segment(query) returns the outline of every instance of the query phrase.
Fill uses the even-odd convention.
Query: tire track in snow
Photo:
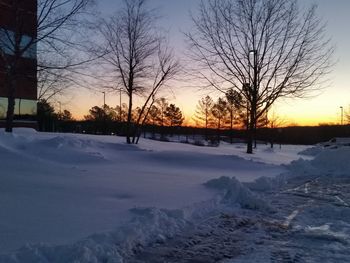
[[[316,216],[309,212],[319,208],[333,206],[342,209],[349,209],[348,199],[350,191],[350,184],[343,184],[337,185],[328,178],[317,178],[282,191],[263,194],[263,198],[270,201],[277,212],[276,214],[267,213],[262,211],[238,212],[234,215],[223,214],[209,217],[203,220],[192,229],[172,239],[152,245],[137,253],[133,259],[126,262],[137,263],[155,263],[160,262],[177,263],[194,262],[202,263],[218,262],[227,263],[238,262],[242,263],[255,262],[290,263],[333,262],[350,262],[350,253],[344,239],[333,238],[332,233],[337,234],[341,232],[317,233],[309,232],[308,228],[315,228],[332,220],[331,214],[325,214],[305,222],[305,217]],[[317,225],[308,225],[313,222]],[[293,182],[286,184],[292,186]],[[257,259],[261,261],[253,261]]]

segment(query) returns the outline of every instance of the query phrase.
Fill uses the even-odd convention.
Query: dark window
[[[37,102],[36,100],[16,99],[15,102],[15,114],[14,119],[17,120],[29,120],[31,121],[36,119],[37,109]],[[8,99],[3,97],[0,97],[0,119],[5,119],[6,117],[7,107],[8,103]]]

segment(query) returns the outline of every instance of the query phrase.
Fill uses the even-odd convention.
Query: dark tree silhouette
[[[44,99],[42,99],[38,101],[37,106],[37,118],[40,132],[41,131],[53,131],[54,129],[55,122],[57,121],[57,115],[54,108],[49,102]]]
[[[222,98],[218,98],[218,101],[213,105],[212,109],[212,113],[214,117],[216,120],[216,128],[219,130],[224,127],[225,123],[227,119],[228,110],[227,106],[227,102],[226,100]]]
[[[171,127],[177,126],[181,126],[184,120],[184,118],[180,109],[180,108],[175,106],[175,104],[171,104],[166,108],[165,115],[167,122],[167,124]]]
[[[207,96],[198,101],[198,102],[195,113],[194,120],[195,121],[197,125],[204,126],[206,130],[207,129],[210,127],[211,127],[213,120],[212,109],[214,105],[214,102],[210,96]]]
[[[243,103],[242,101],[242,97],[239,92],[231,88],[226,92],[226,95],[227,107],[229,114],[229,124],[231,133],[230,134],[230,142],[232,145],[233,141],[232,133],[233,129],[233,125],[238,123],[239,121],[239,116],[241,116],[242,112],[242,107]]]
[[[58,120],[63,121],[73,121],[74,119],[70,111],[65,109],[61,112],[60,112],[57,114]]]
[[[97,121],[101,122],[108,121],[108,122],[117,120],[117,115],[114,109],[107,105],[102,106],[104,107],[94,106],[89,110],[89,114],[84,116],[85,121],[86,120],[93,121]]]
[[[128,109],[127,104],[123,103],[121,107],[118,104],[115,109],[117,116],[119,122],[126,122],[127,120],[127,115]]]
[[[115,86],[119,89],[122,88],[128,96],[128,115],[126,127],[126,139],[127,143],[136,143],[140,124],[142,124],[145,116],[146,111],[150,104],[154,103],[154,98],[158,91],[177,73],[178,63],[173,58],[172,52],[168,48],[164,38],[156,26],[156,22],[158,17],[154,10],[147,7],[147,0],[123,0],[124,4],[122,10],[114,16],[107,20],[103,21],[100,29],[107,51],[102,47],[100,51],[107,54],[102,57],[106,63],[113,68],[118,81]],[[141,107],[138,116],[135,120],[135,129],[132,129],[132,115],[134,103],[134,96],[141,95],[146,98],[144,103]]]
[[[160,115],[161,117],[161,113],[157,106],[153,105],[150,107],[149,114],[147,119],[147,123],[153,125],[160,125],[161,120]]]
[[[248,109],[248,120],[247,153],[253,153],[253,139],[256,122],[279,97],[303,97],[318,86],[322,82],[322,78],[330,71],[333,48],[330,44],[330,40],[325,37],[325,25],[316,15],[316,6],[312,6],[305,13],[301,13],[296,0],[210,0],[201,2],[198,16],[193,19],[195,30],[187,35],[190,45],[192,57],[199,65],[199,69],[206,69],[199,73],[211,86],[225,93],[231,87],[238,91],[246,105],[240,105]]]
[[[158,107],[160,115],[159,118],[159,122],[160,126],[162,126],[166,125],[166,118],[165,113],[169,105],[168,101],[164,98],[161,98],[156,101],[157,109]]]

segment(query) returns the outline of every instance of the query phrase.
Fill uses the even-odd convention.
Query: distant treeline
[[[335,137],[350,137],[350,125],[326,125],[322,126],[301,126],[278,128],[262,128],[257,130],[256,139],[258,142],[290,144],[303,144],[307,145],[327,141]],[[141,137],[156,138],[156,135],[171,136],[184,136],[190,138],[199,135],[208,140],[240,142],[245,141],[246,137],[246,130],[224,130],[199,128],[195,127],[175,127],[151,125],[144,125]],[[126,123],[116,121],[112,122],[94,121],[78,121],[71,120],[67,121],[58,121],[40,131],[71,133],[81,133],[101,135],[112,135],[125,136],[126,128]]]

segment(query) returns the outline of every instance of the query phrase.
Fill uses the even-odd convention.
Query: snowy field
[[[325,150],[320,147],[288,146],[277,147],[273,150],[264,145],[259,145],[255,155],[246,155],[244,145],[222,144],[218,147],[201,147],[186,144],[141,140],[139,145],[126,145],[123,137],[107,136],[38,133],[29,129],[16,129],[14,134],[6,134],[0,129],[0,157],[2,165],[0,173],[0,262],[109,262],[295,262],[317,262],[326,257],[329,262],[349,262],[348,245],[350,231],[349,192],[350,152],[348,147]]]

